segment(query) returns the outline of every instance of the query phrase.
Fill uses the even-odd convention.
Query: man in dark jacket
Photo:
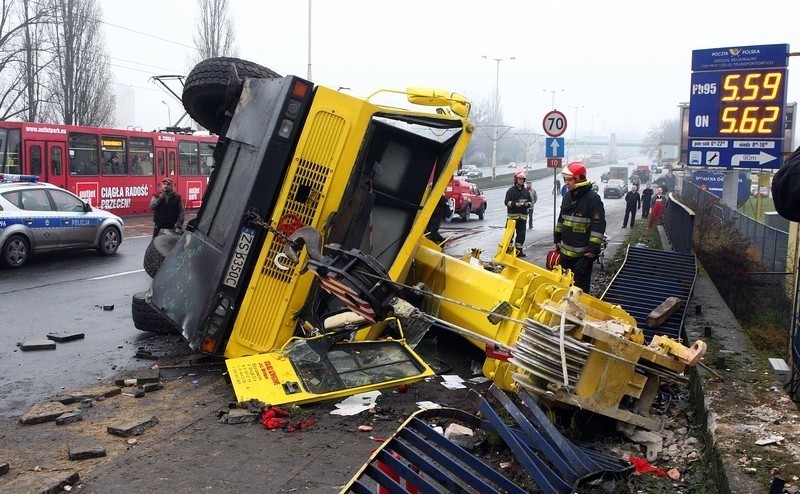
[[[640,206],[641,201],[637,186],[633,185],[630,191],[625,194],[626,208],[623,223],[623,228],[627,227],[629,216],[630,218],[630,227],[633,228],[634,226],[636,213]]]
[[[154,213],[153,219],[154,225],[153,237],[157,236],[161,229],[170,229],[181,230],[183,224],[185,211],[181,196],[174,191],[174,181],[170,178],[165,178],[162,182],[162,187],[160,191],[152,197],[149,206]]]
[[[641,202],[642,218],[648,218],[650,209],[653,192],[649,183],[647,183],[645,188],[641,194]]]
[[[561,254],[559,263],[563,268],[572,270],[574,277],[574,284],[588,294],[590,288],[591,274],[594,261],[600,253],[606,226],[604,206],[601,197],[592,190],[591,183],[586,178],[586,168],[581,162],[571,162],[561,173],[569,191],[563,198],[554,234],[555,249]]]
[[[504,203],[507,207],[507,219],[516,221],[515,231],[514,246],[518,257],[526,257],[523,251],[524,242],[526,237],[526,224],[528,217],[528,209],[531,205],[533,201],[529,190],[525,188],[526,174],[522,171],[516,171],[514,178],[514,184],[506,193]]]

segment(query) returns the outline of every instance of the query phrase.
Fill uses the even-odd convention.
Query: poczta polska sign
[[[783,150],[787,71],[789,44],[766,45],[696,50],[692,51],[692,67],[688,138],[688,165],[731,169],[735,168],[776,169],[781,166]]]

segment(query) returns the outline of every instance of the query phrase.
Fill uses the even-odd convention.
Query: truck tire
[[[486,209],[487,211],[487,202],[484,201],[484,202],[478,213],[478,216],[479,220],[484,220]]]
[[[467,203],[464,208],[464,209],[461,214],[461,220],[464,222],[468,222],[470,218],[470,215],[472,211],[471,207],[471,203]]]
[[[145,252],[143,260],[143,266],[147,274],[152,278],[154,278],[161,265],[166,257],[174,248],[181,236],[179,235],[159,235],[152,239]]]
[[[255,78],[280,78],[279,74],[266,67],[241,59],[229,57],[216,57],[201,61],[194,67],[187,77],[183,88],[182,99],[183,105],[190,117],[211,132],[220,134],[225,121],[225,112],[238,97],[239,88],[232,76]]]
[[[132,318],[135,327],[141,331],[168,334],[176,334],[180,332],[168,319],[152,307],[146,299],[146,292],[140,292],[133,295],[131,304]]]

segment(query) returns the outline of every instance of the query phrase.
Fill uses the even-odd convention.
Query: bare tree
[[[641,151],[652,157],[657,156],[660,151],[662,144],[678,144],[680,141],[680,127],[678,119],[662,120],[658,125],[652,125],[648,131],[642,143]]]
[[[22,38],[23,62],[18,69],[24,78],[24,94],[23,101],[26,121],[34,122],[40,120],[40,104],[47,99],[47,93],[43,81],[45,68],[53,59],[51,45],[47,42],[46,33],[47,23],[50,17],[45,5],[31,0],[21,0],[21,6],[24,18],[33,20],[26,23]]]
[[[112,79],[109,61],[100,24],[101,10],[95,0],[50,0],[54,21],[51,25],[50,37],[55,55],[54,62],[48,69],[53,96],[51,110],[64,124],[103,126],[113,126],[114,120],[115,98],[111,88]]]
[[[198,11],[197,32],[192,38],[199,53],[195,63],[207,58],[223,56],[237,56],[238,50],[235,43],[235,31],[233,22],[230,12],[228,0],[197,0]]]
[[[35,102],[31,103],[28,84],[34,83],[29,76],[27,67],[29,50],[33,41],[30,37],[32,32],[40,31],[42,23],[46,21],[46,11],[44,6],[40,5],[33,7],[30,0],[3,0],[0,4],[0,120],[4,120],[17,117],[31,119],[30,106],[35,106]]]

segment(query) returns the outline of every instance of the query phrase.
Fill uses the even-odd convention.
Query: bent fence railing
[[[669,199],[666,204],[664,214],[663,223],[665,231],[674,251],[683,254],[691,254],[693,245],[693,238],[695,218],[695,213],[689,208],[681,202],[679,197],[675,194],[669,192]]]

